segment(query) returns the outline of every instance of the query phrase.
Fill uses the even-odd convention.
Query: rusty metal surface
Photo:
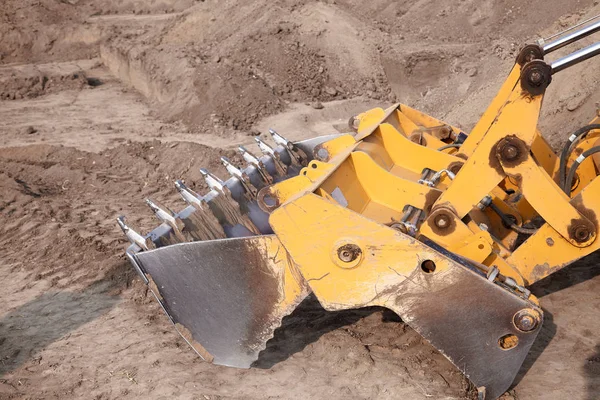
[[[417,269],[409,278],[396,288],[396,296],[386,305],[398,314],[413,328],[453,362],[456,367],[478,387],[486,387],[485,399],[495,399],[502,395],[511,385],[540,330],[543,318],[541,309],[507,289],[491,282],[465,267],[457,265],[445,274],[425,273]],[[527,333],[514,326],[514,319],[525,311],[534,310],[539,316],[539,322]],[[504,350],[502,338],[508,336],[517,345],[512,348]]]
[[[306,295],[306,290],[299,294],[297,299],[285,299],[284,264],[274,257],[267,257],[265,240],[271,236],[227,239],[179,244],[139,253],[135,257],[141,269],[155,284],[156,296],[182,335],[203,359],[222,365],[247,368],[257,359],[259,352],[263,349],[284,316],[292,310]],[[281,248],[282,256],[286,252]]]

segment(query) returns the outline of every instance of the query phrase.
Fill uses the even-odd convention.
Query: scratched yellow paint
[[[346,308],[350,305],[354,307],[371,304],[384,289],[402,282],[419,268],[423,260],[432,260],[436,265],[435,273],[442,274],[451,266],[448,260],[418,241],[393,229],[380,225],[358,214],[314,194],[307,194],[285,205],[270,214],[270,223],[278,237],[299,267],[308,284],[324,306],[330,309]],[[346,244],[354,244],[362,248],[362,261],[353,268],[345,268],[335,261],[335,250]]]
[[[433,258],[436,253],[418,241],[387,227],[401,219],[407,205],[423,210],[423,218],[427,218],[433,208],[443,204],[451,210],[455,229],[443,234],[434,229],[431,221],[425,219],[419,226],[418,238],[431,240],[452,252],[485,265],[498,267],[501,273],[521,284],[531,284],[597,248],[598,244],[594,231],[587,242],[579,243],[569,237],[571,220],[580,219],[598,223],[589,213],[600,209],[596,166],[591,158],[581,165],[579,185],[569,199],[555,183],[559,159],[536,129],[543,95],[531,96],[523,92],[519,83],[520,66],[516,65],[498,94],[461,148],[459,153],[470,156],[467,160],[437,149],[430,145],[418,145],[407,138],[412,132],[442,125],[441,121],[398,103],[387,109],[377,108],[358,115],[359,125],[357,135],[343,135],[322,145],[328,152],[327,161],[314,161],[296,177],[274,185],[270,189],[280,201],[280,207],[271,214],[271,223],[300,269],[309,276],[309,281],[320,281],[325,271],[300,253],[299,246],[316,246],[331,260],[331,248],[341,240],[350,238],[366,247],[389,248],[402,252],[413,264],[403,262],[395,279],[400,279],[415,269],[415,246]],[[547,222],[514,251],[519,234],[512,230],[490,209],[478,210],[478,204],[488,193],[503,212],[514,216],[518,227],[540,214]],[[310,284],[320,290],[351,291],[343,300],[349,302],[351,297],[365,299],[374,293],[362,294],[334,278],[338,273],[351,280],[367,279],[364,287],[371,287],[375,277],[366,278],[360,273],[325,269],[332,279]],[[506,136],[518,137],[530,150],[530,154],[517,166],[502,165],[494,147]],[[461,162],[463,166],[453,180],[444,173],[434,189],[418,182],[424,170],[440,171]],[[570,162],[580,153],[599,143],[600,130],[582,140]],[[293,235],[302,235],[303,229],[317,229],[319,240],[292,240]],[[360,263],[372,267],[384,256],[376,251],[377,257],[367,255]],[[398,235],[409,242],[397,244]]]

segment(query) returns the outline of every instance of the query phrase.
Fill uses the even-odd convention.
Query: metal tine
[[[227,157],[223,156],[220,158],[221,162],[225,167],[229,174],[241,180],[244,179],[242,171],[233,165]]]
[[[294,143],[290,141],[281,135],[273,129],[269,129],[269,132],[273,139],[275,143],[282,146],[287,150],[291,157],[292,162],[296,162],[301,165],[306,165],[306,155],[294,145]]]
[[[265,183],[268,184],[273,184],[273,179],[260,160],[251,153],[243,146],[239,145],[238,149],[244,160],[255,167]]]
[[[223,156],[221,158],[222,163],[233,178],[234,176],[241,183],[245,190],[246,196],[248,199],[252,199],[256,197],[258,191],[252,184],[249,179],[247,175],[242,171],[233,165],[227,157]]]
[[[258,146],[263,153],[264,154],[272,159],[276,169],[277,173],[281,176],[285,176],[287,173],[287,166],[282,162],[278,153],[272,148],[258,137],[255,137],[255,140]]]
[[[243,146],[239,145],[238,149],[245,161],[256,166],[258,168],[262,168],[260,160],[251,153]]]
[[[218,190],[222,192],[225,190],[225,186],[223,181],[219,178],[207,170],[201,167],[200,172],[203,176],[207,185],[208,185],[210,189],[214,190]]]
[[[146,238],[141,235],[129,227],[125,222],[125,216],[119,216],[116,220],[121,229],[131,243],[138,246],[144,250],[148,250],[149,248]]]
[[[238,224],[242,225],[246,228],[248,233],[260,233],[249,218],[242,213],[239,207],[239,203],[231,197],[231,192],[227,186],[217,177],[209,172],[205,169],[200,169],[200,171],[204,177],[209,187],[213,190],[217,191],[219,195],[213,197],[209,202],[209,206],[212,212],[218,220],[225,220],[233,226]],[[219,217],[219,215],[225,216],[225,218]]]
[[[292,142],[287,139],[279,134],[274,130],[269,128],[269,132],[273,139],[276,144],[281,145],[285,147],[290,150],[293,150],[295,146]]]
[[[181,180],[177,180],[174,184],[184,200],[196,210],[181,220],[186,224],[190,223],[187,232],[193,241],[211,240],[226,237],[222,227],[214,214],[213,214],[207,201],[205,200],[195,192],[187,187]]]
[[[180,219],[175,217],[171,212],[164,210],[151,200],[146,198],[146,203],[151,209],[159,220],[168,224],[175,229],[181,231],[183,228],[183,223]]]
[[[263,153],[264,154],[269,155],[275,157],[275,152],[273,148],[272,148],[258,137],[255,137],[255,141],[257,142],[258,146]]]
[[[175,185],[180,194],[185,202],[198,208],[204,208],[204,203],[200,196],[186,186],[181,180],[175,181]]]

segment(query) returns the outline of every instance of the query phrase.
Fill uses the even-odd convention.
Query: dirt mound
[[[0,246],[3,262],[12,264],[15,269],[27,271],[34,280],[47,279],[58,288],[79,287],[105,278],[108,273],[129,274],[122,253],[123,241],[115,222],[117,216],[123,214],[129,215],[131,224],[147,231],[157,223],[141,200],[146,197],[152,197],[177,209],[183,209],[184,203],[178,197],[173,185],[175,179],[186,179],[190,186],[201,192],[206,189],[199,172],[199,167],[206,167],[219,173],[224,172],[218,157],[225,155],[233,159],[237,157],[233,152],[214,150],[204,146],[183,142],[166,145],[159,142],[151,142],[145,144],[131,143],[97,154],[83,152],[70,148],[41,145],[37,146],[0,149],[0,181],[4,190],[0,202]],[[87,267],[73,271],[72,264],[83,262]],[[117,286],[127,284],[128,279],[118,279]]]
[[[34,76],[27,76],[11,77],[10,81],[4,81],[0,80],[0,84],[2,88],[0,95],[0,100],[13,100],[26,98],[27,99],[34,98],[46,94],[57,92],[68,89],[82,89],[88,86],[96,85],[97,81],[87,78],[84,73],[71,73],[73,74],[50,77],[42,74],[37,74]]]
[[[356,0],[308,2],[302,1],[271,2],[263,0],[241,5],[235,1],[167,1],[150,4],[133,1],[105,1],[27,2],[7,1],[3,15],[5,36],[2,62],[78,59],[99,55],[115,75],[144,94],[161,117],[171,121],[183,120],[196,132],[216,131],[222,134],[238,130],[251,132],[254,124],[296,102],[317,103],[362,96],[386,103],[400,101],[442,117],[462,104],[467,95],[485,89],[485,93],[493,93],[497,78],[509,68],[520,46],[548,29],[550,22],[562,18],[553,31],[583,15],[581,3],[559,2],[550,7],[542,0],[535,0],[524,7],[518,1],[505,3],[466,1],[443,3],[427,0],[416,5],[405,2],[374,1],[368,5]],[[26,28],[20,23],[27,8],[30,25]],[[436,24],[427,23],[435,17]]]
[[[198,168],[205,167],[225,178],[225,172],[217,159],[222,155],[242,164],[235,152],[187,142],[198,141],[225,148],[253,141],[249,135],[273,126],[293,140],[345,130],[349,115],[397,100],[469,129],[495,94],[522,43],[533,37],[547,35],[600,11],[597,1],[532,0],[528,2],[483,0],[421,1],[295,0],[242,2],[230,0],[167,0],[144,2],[137,0],[5,0],[0,11],[0,181],[0,301],[5,307],[0,319],[0,398],[194,398],[206,399],[321,398],[382,399],[470,398],[474,393],[461,373],[404,323],[380,308],[326,312],[311,297],[289,316],[261,354],[257,369],[237,370],[203,363],[177,334],[123,255],[127,244],[114,219],[123,213],[134,228],[144,234],[159,223],[142,201],[147,196],[177,211],[184,206],[172,183],[180,177],[197,192],[206,193]],[[545,310],[546,323],[515,383],[515,396],[506,393],[504,399],[595,398],[599,390],[598,320],[592,317],[600,306],[597,256],[593,255],[533,288]],[[541,129],[555,146],[592,117],[599,97],[599,63],[590,61],[554,77],[545,101]]]
[[[71,59],[73,53],[78,53],[76,58],[87,58],[82,55],[96,53],[93,49],[78,45],[68,48],[60,45],[61,40],[72,27],[83,22],[82,15],[86,14],[87,7],[83,10],[74,6],[75,2],[44,0],[39,1],[27,0],[23,1],[17,0],[7,0],[3,2],[0,17],[0,62],[7,63],[45,61],[53,59]]]
[[[374,2],[368,6],[356,1],[326,2],[282,2],[275,5],[262,1],[242,6],[232,1],[207,2],[199,4],[164,21],[160,30],[141,30],[132,37],[113,36],[104,44],[103,59],[108,66],[153,101],[158,112],[165,118],[183,119],[196,130],[249,130],[261,118],[280,111],[290,103],[301,102],[314,103],[362,96],[386,103],[400,101],[442,117],[465,100],[466,94],[491,86],[490,82],[509,68],[522,44],[534,37],[553,20],[564,14],[578,10],[578,6],[564,2],[558,7],[546,7],[538,0],[526,8],[517,5],[499,5],[492,2],[460,2],[453,5],[430,1],[414,6],[407,3]],[[425,23],[434,14],[441,27]],[[139,45],[131,47],[132,39]]]

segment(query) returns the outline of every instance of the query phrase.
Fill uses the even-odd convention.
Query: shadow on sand
[[[119,297],[95,292],[93,288],[89,288],[82,292],[74,292],[60,291],[46,293],[4,315],[0,321],[0,376],[12,371],[33,358],[40,351],[69,333],[104,314],[118,302]]]
[[[540,298],[543,306],[543,297],[594,278],[600,274],[600,268],[597,267],[600,262],[600,254],[593,253],[542,280],[537,282],[529,288],[536,297]],[[553,316],[548,310],[544,310],[544,324],[538,336],[514,381],[512,387],[516,386],[524,377],[540,356],[556,334],[557,328],[553,321]],[[588,399],[598,399],[600,395],[600,344],[596,348],[596,354],[587,359],[587,363],[584,368],[588,381]]]
[[[272,339],[268,341],[265,349],[259,354],[259,358],[253,363],[253,367],[268,369],[274,365],[285,360],[293,354],[303,350],[308,345],[314,342],[326,333],[347,325],[352,324],[376,311],[385,310],[379,307],[371,307],[331,312],[322,308],[315,296],[311,294],[288,316],[283,319],[281,327],[276,330]],[[394,318],[400,319],[394,313],[390,311]],[[384,312],[384,320],[388,314]]]

